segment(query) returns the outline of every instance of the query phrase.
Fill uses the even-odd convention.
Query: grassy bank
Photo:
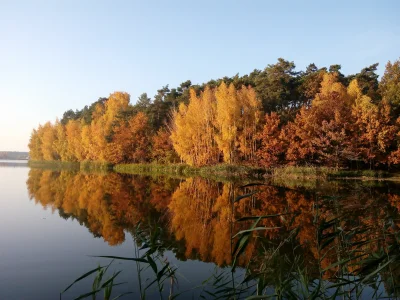
[[[28,166],[32,168],[48,169],[53,170],[70,170],[79,171],[80,169],[80,163],[78,162],[74,162],[54,161],[37,161],[29,160],[28,162]]]
[[[113,167],[115,172],[131,174],[148,174],[175,175],[184,177],[193,176],[199,176],[208,178],[217,176],[223,178],[247,178],[251,179],[274,178],[278,180],[314,180],[357,179],[378,179],[399,178],[397,173],[392,173],[387,171],[377,170],[347,170],[324,167],[310,167],[288,166],[271,169],[265,169],[257,167],[239,165],[221,164],[212,166],[194,167],[184,164],[173,164],[169,165],[151,164],[118,164]]]
[[[193,176],[198,176],[210,178],[214,177],[225,178],[239,178],[260,179],[270,177],[280,180],[317,180],[354,179],[380,179],[397,178],[398,174],[380,170],[347,170],[324,167],[310,167],[288,166],[280,167],[272,169],[266,169],[255,167],[239,165],[221,164],[212,166],[194,167],[183,164],[159,165],[161,164],[119,164],[114,166],[114,171],[121,173],[134,174],[151,174],[170,175],[186,177]]]
[[[333,168],[323,167],[308,167],[288,166],[283,167],[272,169],[272,176],[278,178],[303,179],[338,179],[357,178],[364,179],[362,178],[380,179],[393,177],[397,174],[386,171],[378,170],[346,170]]]
[[[357,170],[353,171],[347,170],[338,170],[329,175],[330,178],[371,178],[380,179],[392,177],[394,177],[398,174],[386,171],[378,170]]]
[[[75,162],[53,161],[36,161],[28,160],[28,166],[32,168],[37,168],[55,170],[69,170],[89,172],[103,172],[112,171],[113,165],[109,163],[103,162],[86,161],[80,162]]]
[[[113,170],[113,166],[111,163],[105,162],[87,161],[84,161],[80,162],[80,170],[82,171],[91,172],[95,171],[96,172],[106,172],[111,171]]]
[[[227,180],[258,180],[266,178],[274,178],[274,180],[283,181],[289,180],[293,181],[324,180],[355,179],[369,179],[374,180],[378,179],[395,180],[400,180],[399,174],[397,173],[379,170],[347,170],[324,167],[309,167],[287,166],[270,169],[240,165],[222,164],[211,166],[195,167],[184,164],[175,164],[165,165],[153,163],[139,164],[119,164],[115,165],[105,162],[86,161],[80,162],[42,161],[35,161],[29,160],[28,165],[33,168],[72,170],[90,172],[103,172],[114,171],[119,173],[132,174],[157,175],[165,175],[185,178],[188,177],[198,176],[211,179],[224,181]]]
[[[200,167],[194,167],[184,164],[172,164],[168,165],[152,164],[119,164],[114,166],[114,171],[119,173],[134,174],[154,174],[187,177],[198,176],[213,179],[261,179],[266,174],[266,170],[254,167],[238,165],[220,164],[220,165]]]

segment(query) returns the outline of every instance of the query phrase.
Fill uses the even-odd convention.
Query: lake
[[[185,291],[179,299],[204,297],[210,299],[231,293],[230,286],[235,286],[236,292],[242,287],[241,297],[257,292],[280,293],[288,299],[293,291],[297,296],[317,289],[325,296],[344,295],[361,299],[394,297],[399,294],[400,278],[399,216],[400,202],[400,184],[383,181],[337,181],[333,182],[274,180],[265,185],[242,186],[239,182],[219,182],[202,178],[173,178],[161,176],[146,176],[61,170],[31,169],[23,162],[1,161],[0,166],[0,219],[4,223],[0,228],[2,239],[0,250],[0,299],[54,299],[78,277],[98,266],[106,266],[112,259],[97,256],[141,258],[147,262],[114,259],[107,271],[104,281],[120,270],[113,284],[128,282],[113,287],[112,296],[132,292],[121,299],[138,299],[141,292],[146,294],[146,299],[157,299]],[[95,273],[74,285],[62,295],[62,299],[71,299],[91,291]],[[152,259],[164,285],[151,284],[155,279]],[[172,277],[163,274],[176,269]],[[253,235],[247,231],[251,226],[255,230]],[[235,273],[230,273],[233,263],[236,267]],[[104,299],[102,290],[98,299]],[[167,263],[169,267],[159,273]]]

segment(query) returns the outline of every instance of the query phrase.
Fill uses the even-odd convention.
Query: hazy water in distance
[[[8,160],[0,159],[0,167],[24,167],[28,166],[28,161],[26,160]]]

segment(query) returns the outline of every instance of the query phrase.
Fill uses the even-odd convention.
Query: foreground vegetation
[[[400,161],[399,143],[400,139],[400,61],[387,63],[384,77],[379,81],[376,73],[377,63],[365,68],[356,74],[346,76],[340,72],[340,65],[333,65],[328,68],[318,68],[312,64],[304,71],[297,72],[294,63],[280,58],[277,63],[266,67],[263,71],[257,70],[246,76],[226,77],[200,85],[193,85],[188,80],[175,89],[162,88],[152,100],[144,93],[133,106],[128,93],[116,92],[106,98],[102,98],[83,110],[66,112],[61,120],[53,124],[49,122],[33,130],[29,146],[31,159],[50,161],[91,161],[116,164],[129,164],[146,163],[169,164],[184,163],[194,167],[213,166],[221,163],[268,168],[287,166],[312,166],[340,168],[355,170],[381,170],[396,169]]]

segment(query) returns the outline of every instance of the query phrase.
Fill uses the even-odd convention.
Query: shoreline
[[[88,161],[78,162],[46,161],[36,161],[28,160],[28,166],[33,168],[58,169],[64,169],[77,171],[96,172],[114,172],[122,174],[165,175],[176,176],[185,178],[196,176],[212,179],[221,180],[267,180],[273,178],[297,180],[359,180],[400,181],[400,173],[378,170],[347,170],[323,167],[309,167],[287,166],[270,169],[258,167],[242,165],[222,164],[200,167],[194,167],[184,164],[174,164],[166,165],[153,163],[141,164],[119,164],[113,165],[109,163]]]

